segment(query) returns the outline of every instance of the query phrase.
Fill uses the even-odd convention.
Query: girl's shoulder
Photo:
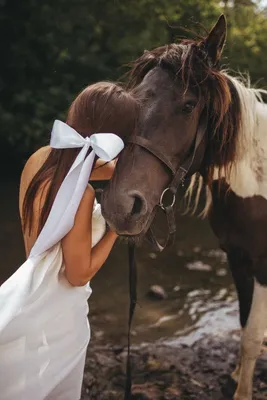
[[[77,214],[81,214],[85,216],[88,213],[94,213],[94,212],[96,205],[95,195],[95,191],[91,185],[89,183],[86,188],[80,203]]]
[[[21,177],[26,176],[33,177],[36,173],[41,167],[42,166],[49,155],[51,150],[51,146],[44,146],[32,154],[26,162],[26,163],[23,169]]]

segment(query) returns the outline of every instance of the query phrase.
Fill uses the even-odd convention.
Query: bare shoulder
[[[77,240],[78,242],[85,239],[87,241],[89,238],[89,234],[91,231],[91,221],[93,208],[95,197],[95,192],[92,186],[88,185],[84,193],[76,214],[75,217],[74,225],[70,232],[64,237],[62,241],[63,249],[63,253],[66,249],[66,247],[71,246]]]
[[[75,218],[75,224],[74,231],[78,230],[89,229],[89,225],[91,224],[91,218],[93,210],[95,197],[95,192],[92,186],[88,185],[84,193],[78,208]]]
[[[90,197],[91,199],[93,195],[94,198],[95,196],[95,191],[91,185],[89,184],[88,184],[85,191],[85,195]]]
[[[31,155],[27,161],[21,174],[20,182],[19,195],[19,201],[20,213],[22,210],[22,206],[24,199],[24,197],[28,187],[34,176],[44,163],[48,156],[51,150],[50,146],[46,146],[41,148]]]
[[[51,149],[50,146],[46,146],[39,149],[30,156],[26,163],[22,172],[22,176],[29,173],[29,175],[34,175],[37,171],[43,164],[47,158],[50,153]]]
[[[79,209],[80,208],[87,207],[88,205],[93,206],[93,205],[95,198],[95,192],[92,186],[88,184],[83,196],[83,197],[81,201]]]

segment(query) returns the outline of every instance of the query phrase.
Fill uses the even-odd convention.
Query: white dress
[[[20,311],[7,325],[1,332],[0,337],[0,400],[8,400],[80,400],[80,398],[86,351],[90,336],[90,329],[87,317],[88,311],[88,305],[87,301],[91,293],[90,283],[82,287],[74,287],[70,285],[63,274],[64,268],[61,245],[59,242],[33,261],[30,265],[26,265],[27,269],[23,268],[27,262],[21,267],[22,278],[25,282],[30,275],[32,287],[36,287],[31,296],[27,296],[27,300]],[[100,205],[95,203],[92,221],[92,240],[94,245],[100,240],[105,231],[105,222],[101,214]]]
[[[87,301],[92,291],[89,284],[82,287],[74,287],[68,283],[63,273],[64,268],[61,245],[61,240],[73,227],[76,213],[88,183],[94,159],[96,154],[107,162],[113,159],[123,148],[123,141],[115,134],[95,134],[88,138],[83,138],[72,128],[60,121],[55,121],[50,146],[56,148],[82,148],[59,189],[46,222],[35,243],[28,258],[7,281],[0,286],[0,400],[80,400],[81,389],[86,350],[90,337],[90,330],[87,318],[88,310]],[[101,214],[100,205],[95,204],[92,222],[93,245],[99,241],[105,230],[105,222]],[[93,151],[87,155],[91,146]]]

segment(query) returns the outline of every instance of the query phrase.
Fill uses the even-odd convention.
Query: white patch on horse
[[[235,372],[239,377],[235,376],[238,380],[238,387],[233,400],[252,400],[253,382],[253,375],[256,361],[261,352],[264,333],[267,327],[267,287],[261,286],[255,279],[254,284],[254,288],[252,304],[247,323],[242,333],[241,346],[241,354],[240,369]]]
[[[229,76],[228,77],[234,85],[238,93],[241,105],[241,123],[240,130],[237,134],[237,145],[236,158],[233,162],[229,178],[226,180],[233,192],[237,195],[244,198],[256,195],[260,195],[267,199],[267,106],[262,102],[261,93],[266,93],[262,90],[258,90],[247,87],[237,79]]]

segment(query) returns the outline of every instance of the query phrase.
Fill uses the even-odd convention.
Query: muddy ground
[[[230,379],[230,374],[234,369],[239,347],[239,339],[235,333],[225,338],[210,337],[199,341],[190,347],[184,345],[173,347],[158,343],[146,345],[133,349],[133,393],[132,400],[173,400],[177,399],[186,400],[228,400],[232,399],[235,387],[234,382]],[[118,400],[123,399],[123,388],[125,381],[125,349],[118,347],[104,347],[92,343],[89,347],[84,378],[84,384],[82,400]],[[258,360],[255,376],[253,400],[267,399],[267,360],[262,357]]]

